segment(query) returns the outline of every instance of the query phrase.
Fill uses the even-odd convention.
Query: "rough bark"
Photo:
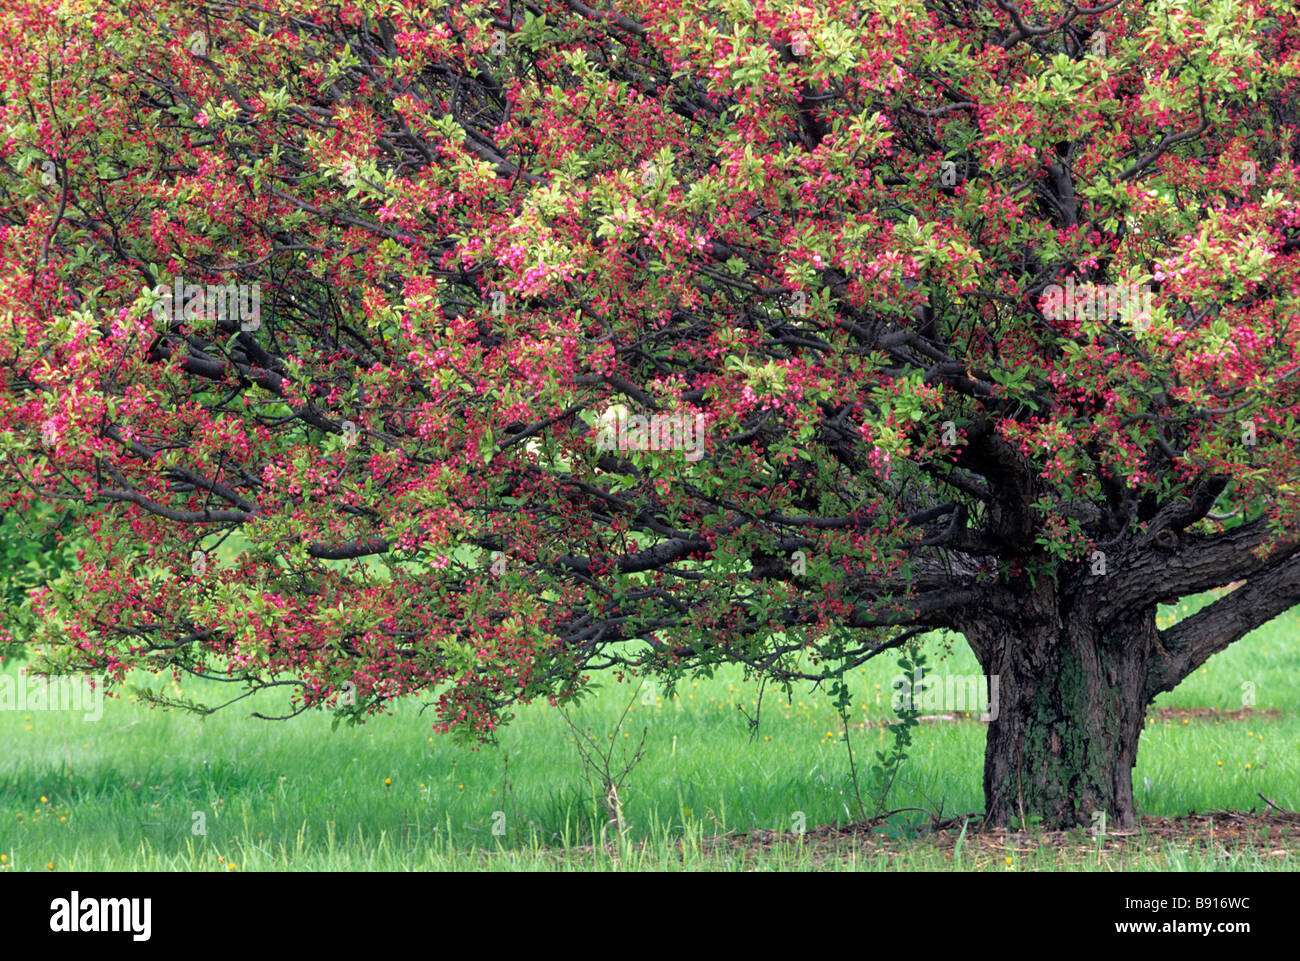
[[[1300,601],[1300,552],[1288,547],[1240,585],[1195,615],[1162,632],[1156,628],[1157,597],[1165,588],[1157,578],[1149,582],[1147,603],[1117,612],[1104,603],[1112,595],[1096,577],[1070,583],[1064,591],[1045,575],[1024,596],[1017,612],[983,606],[964,615],[959,625],[987,674],[999,678],[999,711],[989,727],[985,758],[984,786],[987,821],[1007,826],[1037,816],[1045,827],[1060,828],[1093,823],[1097,811],[1105,812],[1109,825],[1127,829],[1136,823],[1131,775],[1147,710],[1155,695],[1171,689],[1215,653]],[[1240,569],[1232,553],[1221,558],[1225,578]],[[1203,567],[1196,576],[1211,576]]]
[[[1095,811],[1105,812],[1108,824],[1128,828],[1136,822],[1131,776],[1149,697],[1146,687],[1147,663],[1156,642],[1155,610],[1122,628],[1103,629],[1089,598],[1059,598],[1053,583],[1045,578],[1027,599],[1023,613],[1016,623],[979,613],[963,627],[986,673],[999,679],[999,712],[989,725],[985,757],[984,787],[987,821],[1005,826],[1023,818],[1040,817],[1044,826],[1056,828],[1092,823]]]

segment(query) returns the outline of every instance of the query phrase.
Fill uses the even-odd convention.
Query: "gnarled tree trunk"
[[[1150,585],[1169,585],[1171,600],[1186,592],[1177,587],[1183,559],[1177,552],[1163,559],[1163,574],[1136,566],[1121,577],[1077,580],[1064,592],[1050,577],[1040,577],[1015,610],[980,608],[963,615],[958,624],[987,674],[998,679],[999,711],[989,725],[983,781],[987,821],[1005,826],[1038,816],[1044,827],[1061,828],[1097,823],[1097,812],[1105,812],[1107,824],[1126,829],[1136,824],[1132,776],[1147,709],[1157,694],[1171,689],[1214,654],[1300,600],[1300,554],[1269,564],[1198,613],[1161,632],[1156,626],[1157,598]],[[1201,578],[1204,559],[1193,554],[1187,564]],[[1136,605],[1127,599],[1134,590],[1144,590],[1150,600]],[[1224,562],[1225,578],[1238,567]],[[1179,542],[1188,551],[1196,545]]]
[[[1049,581],[1019,624],[981,623],[968,628],[985,673],[998,679],[999,709],[989,726],[985,757],[984,786],[987,819],[1001,825],[1036,815],[1053,828],[1095,823],[1099,811],[1116,827],[1133,827],[1135,816],[1131,774],[1148,704],[1146,664],[1157,642],[1153,611],[1122,629],[1102,630],[1088,602],[1059,604]]]

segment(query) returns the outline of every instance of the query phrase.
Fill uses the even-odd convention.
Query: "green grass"
[[[602,678],[603,690],[574,713],[575,722],[607,739],[629,699],[637,699],[615,741],[629,755],[645,729],[645,756],[624,784],[626,838],[608,829],[609,848],[590,849],[606,822],[584,780],[572,733],[556,710],[545,705],[524,706],[495,749],[468,750],[430,732],[431,716],[408,702],[360,727],[331,729],[331,717],[312,713],[284,723],[250,719],[252,699],[203,721],[189,714],[151,710],[124,699],[106,701],[99,722],[68,712],[0,712],[0,870],[186,870],[238,870],[523,869],[798,869],[822,865],[827,858],[856,869],[965,868],[1027,869],[1060,866],[1058,855],[1047,849],[982,862],[974,847],[958,861],[921,839],[889,854],[793,837],[755,852],[707,840],[720,832],[791,831],[801,816],[808,829],[858,820],[840,725],[824,694],[797,690],[791,703],[769,689],[754,739],[741,709],[753,715],[757,690],[736,671],[721,671],[713,680],[685,681],[674,699]],[[1134,778],[1138,809],[1153,816],[1261,808],[1260,792],[1290,810],[1300,808],[1300,612],[1291,612],[1228,649],[1155,706],[1240,708],[1244,683],[1253,683],[1257,709],[1280,709],[1281,716],[1231,720],[1158,720],[1145,730]],[[984,725],[966,721],[923,725],[887,806],[942,809],[945,816],[980,811]],[[1069,868],[1261,869],[1298,866],[1294,838],[1287,858],[1263,860],[1247,846],[1205,851],[1175,844],[1154,853],[1072,858]],[[857,671],[852,735],[860,770],[889,739],[879,722],[890,716],[892,658]],[[970,652],[959,645],[935,667],[942,672],[976,673]],[[192,833],[196,812],[206,821],[206,836]],[[931,661],[943,651],[940,637],[931,639]],[[255,705],[265,711],[277,701],[268,695]]]

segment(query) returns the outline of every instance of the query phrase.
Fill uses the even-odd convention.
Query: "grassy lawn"
[[[966,717],[923,724],[885,808],[920,808],[955,821],[936,833],[926,812],[901,812],[868,834],[836,829],[859,820],[839,719],[823,693],[797,689],[791,701],[769,688],[754,737],[745,718],[757,708],[758,690],[735,670],[683,685],[675,697],[598,677],[603,689],[571,715],[578,726],[615,743],[614,761],[631,754],[644,733],[644,757],[628,776],[621,793],[628,830],[620,837],[586,783],[573,732],[555,708],[524,706],[495,749],[468,750],[432,733],[418,703],[404,704],[360,727],[331,729],[331,717],[312,713],[284,723],[250,719],[249,711],[275,707],[275,697],[247,701],[207,719],[147,709],[125,698],[107,700],[97,723],[71,712],[0,712],[0,870],[254,870],[859,868],[1296,870],[1300,865],[1300,823],[1176,822],[1165,834],[1148,828],[1154,818],[1266,808],[1261,793],[1284,809],[1300,810],[1300,613],[1292,611],[1217,656],[1152,709],[1134,774],[1136,799],[1148,829],[1135,836],[1050,835],[1039,831],[981,833],[959,816],[982,811],[981,770],[985,725]],[[851,739],[860,772],[887,743],[893,658],[888,656],[856,673]],[[939,672],[976,673],[973,657],[958,643],[942,661],[943,637],[929,640],[931,663]],[[1243,691],[1254,691],[1254,711],[1242,712]],[[630,699],[634,702],[620,730],[615,728]]]

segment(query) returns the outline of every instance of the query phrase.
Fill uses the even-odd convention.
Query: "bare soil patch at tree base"
[[[1250,847],[1262,859],[1300,858],[1300,813],[1270,809],[1263,813],[1222,811],[1173,817],[1143,817],[1135,830],[1111,830],[1098,837],[1085,828],[1059,831],[982,828],[982,815],[974,814],[921,825],[910,831],[862,823],[840,827],[827,826],[809,830],[804,834],[758,830],[706,838],[705,845],[731,845],[756,858],[778,847],[811,849],[813,860],[831,867],[837,862],[903,858],[912,861],[927,854],[934,858],[933,868],[954,867],[971,870],[1070,867],[1124,868],[1126,862],[1145,857],[1146,861],[1165,859],[1172,849],[1229,855]]]

